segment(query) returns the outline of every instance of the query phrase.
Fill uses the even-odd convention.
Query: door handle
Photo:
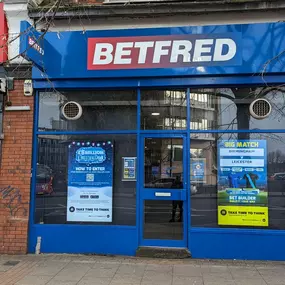
[[[155,196],[158,197],[171,197],[171,193],[169,192],[155,192]]]

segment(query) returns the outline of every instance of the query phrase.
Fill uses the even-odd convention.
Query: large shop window
[[[35,222],[43,224],[95,224],[118,225],[136,225],[136,219],[136,143],[136,135],[104,135],[80,136],[69,136],[65,135],[57,136],[47,136],[39,135],[38,140],[38,160],[36,174],[36,191]]]
[[[128,90],[130,91],[72,91],[56,93],[57,92],[44,92],[40,93],[39,102],[39,110],[40,114],[39,121],[39,131],[63,131],[92,130],[132,130],[136,129],[137,108],[137,98],[136,91]],[[67,120],[63,115],[63,108],[67,102],[76,102],[82,109],[82,115],[77,120]],[[70,108],[70,112],[75,110]]]
[[[193,130],[238,130],[261,129],[284,129],[285,119],[284,113],[285,93],[285,88],[253,87],[248,88],[227,88],[205,89],[190,89],[190,111],[191,115],[190,128]],[[250,113],[250,105],[254,100],[262,98],[267,99],[271,106],[271,112],[268,117],[261,120],[255,119]]]
[[[181,130],[186,129],[187,123],[187,94],[186,90],[141,90],[141,130]]]
[[[204,134],[191,134],[190,165],[191,182],[197,186],[197,193],[191,196],[191,222],[193,227],[233,227],[275,229],[285,230],[285,133],[217,133],[205,138]]]

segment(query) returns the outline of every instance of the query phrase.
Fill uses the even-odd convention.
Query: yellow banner
[[[252,206],[218,206],[218,225],[222,225],[257,226],[261,226],[268,227],[268,207]]]

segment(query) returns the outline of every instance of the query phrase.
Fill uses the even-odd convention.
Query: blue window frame
[[[93,131],[62,131],[46,132],[38,131],[39,105],[39,92],[48,89],[50,84],[45,81],[35,81],[35,87],[37,90],[35,98],[33,145],[32,173],[30,222],[30,233],[34,233],[33,228],[49,227],[49,225],[38,225],[34,224],[34,216],[35,202],[34,195],[36,180],[37,148],[37,137],[40,135],[84,135],[107,134],[133,134],[137,136],[137,149],[138,163],[141,164],[143,160],[143,151],[142,138],[149,137],[182,136],[185,140],[185,149],[190,149],[190,139],[192,133],[248,133],[285,133],[285,129],[239,130],[191,130],[190,125],[190,98],[191,88],[229,86],[246,86],[265,85],[264,79],[259,76],[245,76],[204,77],[185,77],[181,78],[133,79],[131,78],[127,80],[112,79],[112,89],[132,88],[137,87],[137,126],[135,130]],[[142,88],[151,88],[169,88],[174,87],[183,88],[187,88],[187,128],[184,130],[141,130],[141,92]],[[54,88],[59,90],[78,89],[82,89],[86,90],[107,88],[109,85],[109,81],[105,79],[103,80],[69,80],[59,81],[57,80],[53,82]],[[142,203],[143,199],[139,190],[136,196],[137,205],[136,214],[136,226],[132,228],[135,232],[135,242],[131,243],[135,247],[142,245],[154,245],[175,246],[179,245],[179,243],[172,241],[165,242],[155,241],[148,242],[142,238]],[[183,215],[187,215],[187,225],[184,230],[188,247],[191,248],[191,233],[206,232],[228,233],[237,229],[220,229],[216,228],[208,229],[201,228],[191,229],[191,196],[187,200],[187,207],[188,211]],[[284,82],[285,76],[283,75],[274,76],[268,75],[266,78],[266,84],[280,84]],[[252,233],[265,235],[266,233],[270,234],[274,231],[263,229],[242,229],[241,232],[246,233]],[[142,172],[138,170],[136,185],[137,190],[141,189],[142,181]],[[32,252],[35,244],[35,236],[30,234],[29,250]],[[185,169],[190,173],[189,166],[189,156],[185,154]],[[117,229],[126,230],[127,226],[110,226]],[[190,174],[186,176],[187,183],[190,184],[189,178]],[[285,231],[278,231],[278,234],[285,234]],[[78,226],[74,225],[69,227],[79,228]],[[102,229],[107,227],[102,226]]]

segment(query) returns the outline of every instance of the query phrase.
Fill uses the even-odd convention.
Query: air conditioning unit
[[[66,120],[78,120],[82,115],[83,111],[82,106],[78,103],[74,101],[69,101],[65,103],[64,103],[62,107],[61,106],[61,111],[62,117]]]

